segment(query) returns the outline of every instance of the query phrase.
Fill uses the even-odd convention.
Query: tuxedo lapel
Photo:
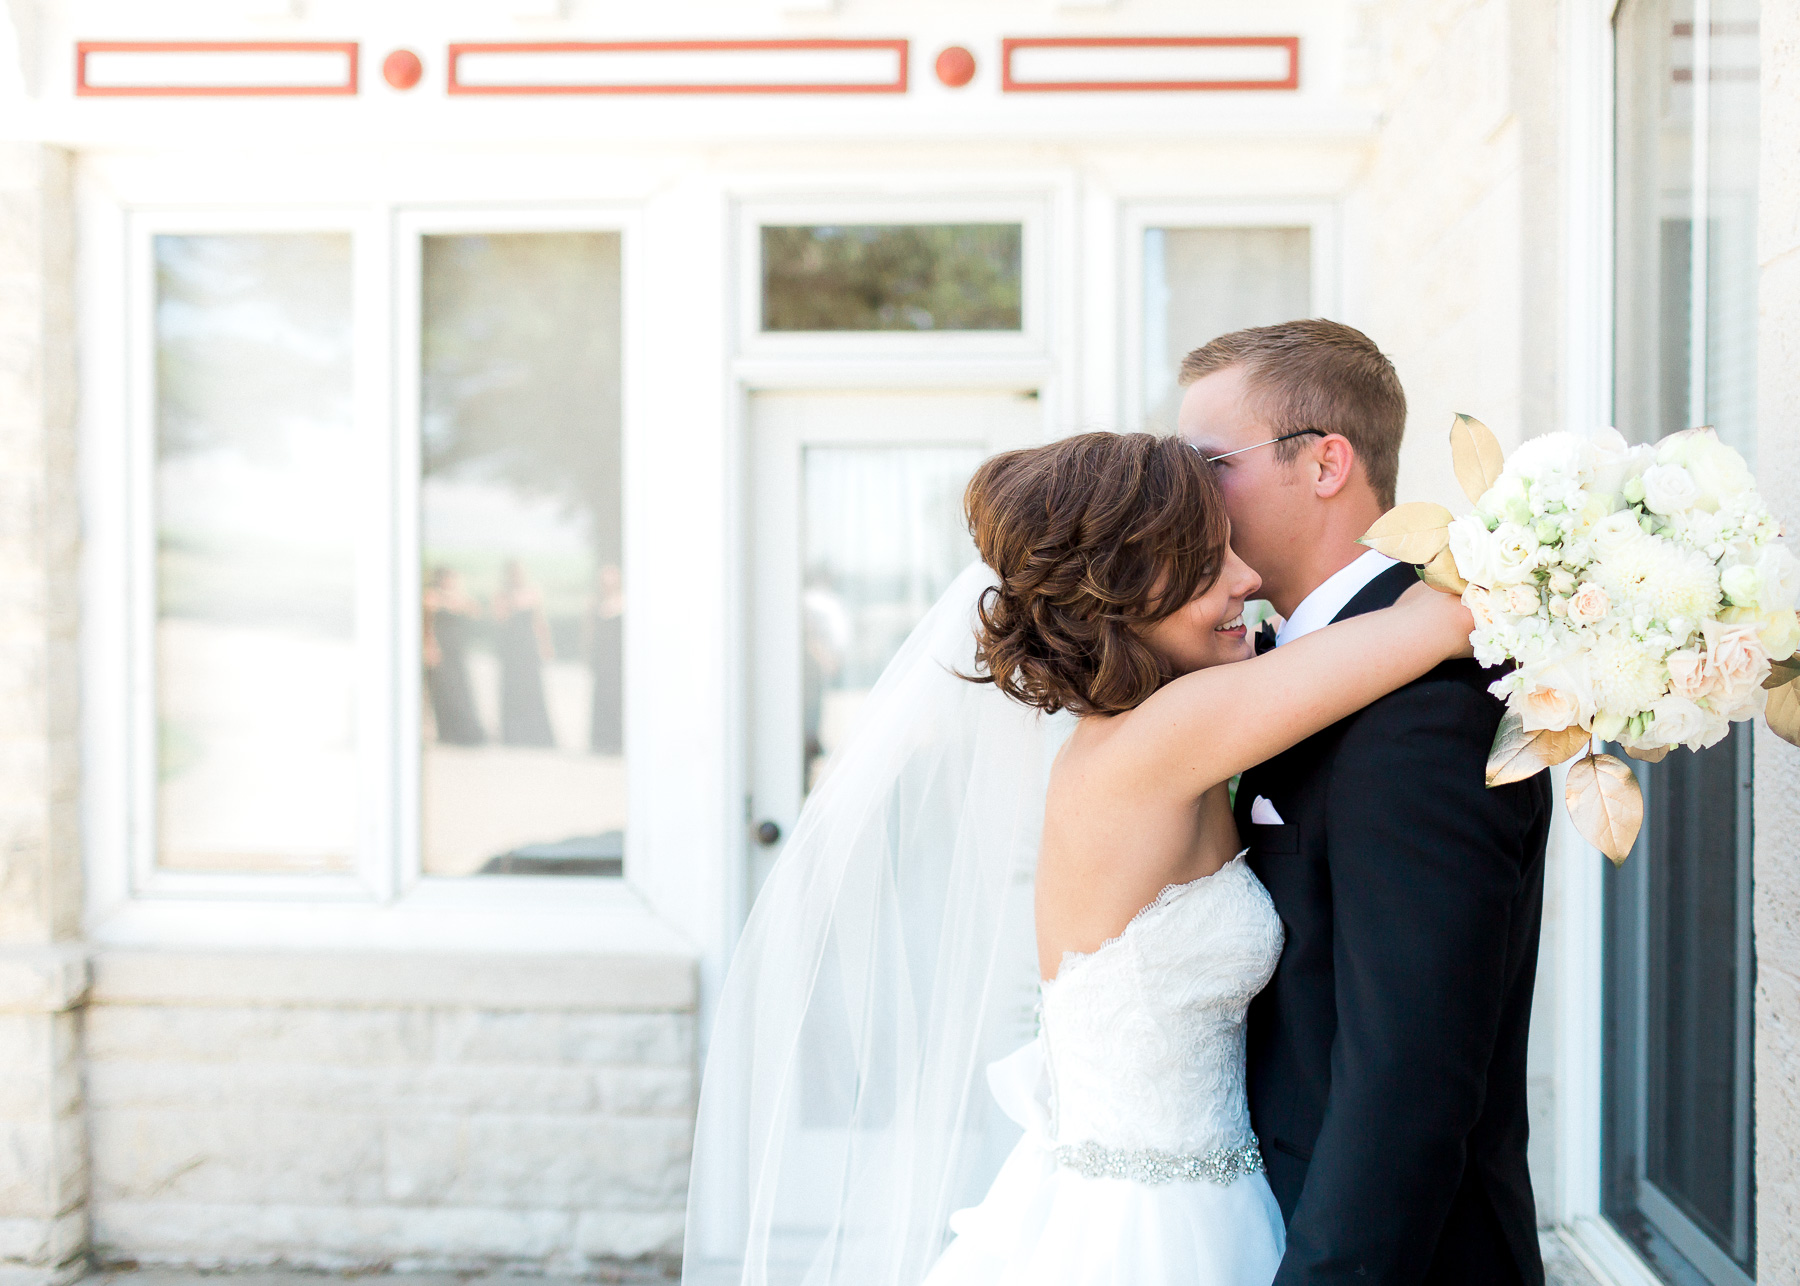
[[[1368,612],[1391,606],[1418,578],[1416,569],[1410,564],[1400,563],[1383,571],[1362,588],[1333,619],[1333,623],[1350,619]]]

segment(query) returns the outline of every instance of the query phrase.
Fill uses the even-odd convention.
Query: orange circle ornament
[[[396,90],[409,90],[420,82],[423,72],[423,65],[417,54],[408,49],[396,49],[387,56],[382,65],[383,79]]]
[[[934,68],[937,79],[951,89],[964,87],[973,79],[976,69],[976,61],[973,54],[966,48],[952,45],[941,51],[935,61]]]

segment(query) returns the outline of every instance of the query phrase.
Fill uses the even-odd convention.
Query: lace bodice
[[[1283,929],[1269,897],[1240,855],[1209,877],[1169,888],[1134,918],[1122,934],[1090,954],[1066,953],[1056,980],[1042,984],[1042,1033],[1047,1055],[1053,1142],[1198,1155],[1253,1143],[1244,1086],[1244,1018],[1249,1003],[1271,977],[1283,945]]]

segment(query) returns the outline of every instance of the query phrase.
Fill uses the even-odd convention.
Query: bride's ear
[[[1350,481],[1355,469],[1355,451],[1348,439],[1339,434],[1330,434],[1318,440],[1312,451],[1311,467],[1314,473],[1314,494],[1323,500],[1338,495]]]

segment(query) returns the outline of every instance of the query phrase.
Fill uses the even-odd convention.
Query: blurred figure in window
[[[549,747],[555,745],[544,693],[543,664],[555,655],[540,591],[531,583],[520,561],[512,558],[505,563],[501,589],[493,598],[494,640],[501,667],[501,691],[500,740],[508,745]]]
[[[588,623],[588,656],[592,679],[590,748],[595,754],[622,755],[622,633],[624,602],[621,568],[611,563],[598,568]]]
[[[827,568],[817,567],[809,574],[802,598],[804,652],[803,659],[803,711],[806,788],[811,790],[830,748],[823,739],[825,693],[836,686],[842,672],[853,633],[850,613]]]
[[[463,590],[460,575],[450,567],[435,568],[423,593],[423,654],[426,682],[434,719],[437,743],[478,746],[487,740],[477,715],[469,674],[468,651],[479,610],[473,599]]]

